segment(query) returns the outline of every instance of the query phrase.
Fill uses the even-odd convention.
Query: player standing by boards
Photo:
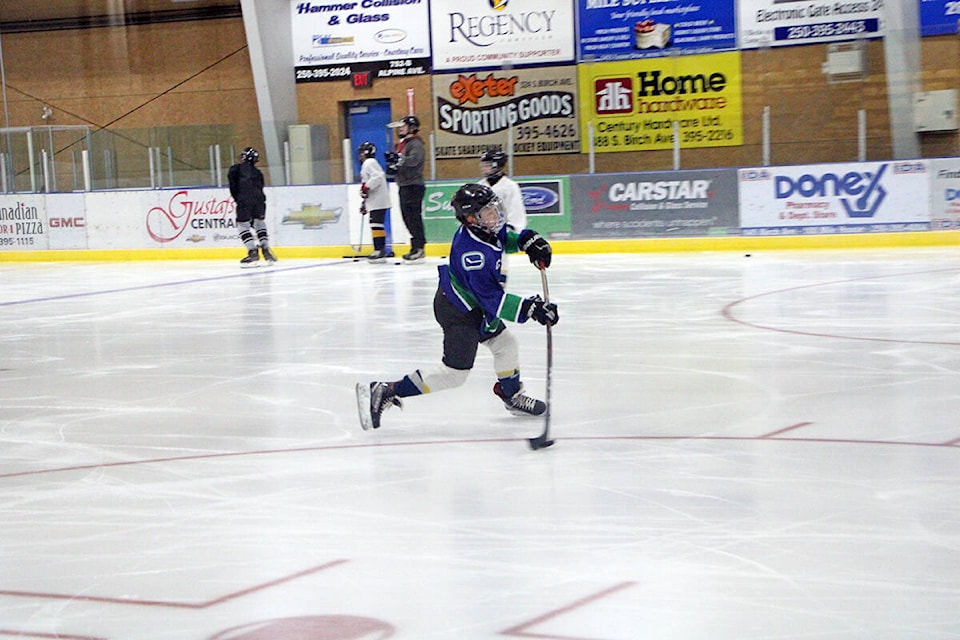
[[[276,258],[269,246],[269,240],[265,220],[266,204],[263,173],[255,166],[259,159],[259,153],[255,148],[247,147],[240,153],[240,161],[229,168],[228,173],[229,190],[236,204],[236,217],[240,239],[248,251],[248,255],[240,261],[242,267],[259,267],[258,242],[260,252],[268,263],[276,263]]]
[[[506,224],[517,231],[527,228],[527,218],[521,190],[518,184],[504,173],[504,169],[507,163],[507,155],[501,150],[488,150],[481,155],[479,163],[483,178],[478,183],[489,186],[500,199],[504,207],[506,218]]]
[[[419,135],[420,121],[415,115],[407,115],[389,126],[396,128],[400,141],[395,152],[385,153],[387,164],[387,174],[395,177],[399,193],[399,203],[403,219],[411,238],[411,251],[401,257],[409,262],[420,260],[425,257],[424,249],[426,242],[424,225],[422,217],[423,200],[425,193],[424,169],[426,158],[425,144]]]
[[[363,200],[363,205],[369,216],[369,221],[374,250],[367,258],[372,262],[381,262],[387,258],[385,221],[389,213],[390,203],[389,186],[383,169],[376,159],[377,148],[372,142],[364,141],[358,148],[358,156],[361,161],[361,196]]]
[[[402,406],[401,398],[419,395],[457,387],[464,384],[475,361],[478,345],[483,344],[492,352],[497,380],[492,391],[512,414],[536,416],[542,414],[548,409],[544,402],[526,395],[520,378],[518,341],[504,324],[504,320],[521,323],[531,318],[544,325],[555,325],[558,320],[557,304],[543,300],[539,295],[523,298],[505,291],[505,274],[502,270],[503,254],[523,250],[538,268],[545,269],[550,265],[552,253],[549,243],[533,230],[525,229],[518,233],[506,227],[503,209],[499,199],[487,185],[467,184],[459,188],[451,202],[460,225],[453,238],[448,265],[439,266],[439,285],[434,298],[434,315],[443,332],[443,355],[441,365],[427,372],[417,370],[394,382],[357,383],[356,389],[361,425],[364,430],[379,428],[382,412],[392,406]]]

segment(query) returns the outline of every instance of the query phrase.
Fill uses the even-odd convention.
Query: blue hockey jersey
[[[503,267],[504,253],[518,253],[518,233],[504,225],[495,237],[491,236],[481,237],[467,226],[461,226],[453,237],[448,265],[439,266],[440,285],[448,300],[457,307],[465,312],[481,307],[484,314],[483,333],[496,332],[502,320],[523,323],[528,319],[519,312],[524,298],[505,292],[506,273]]]

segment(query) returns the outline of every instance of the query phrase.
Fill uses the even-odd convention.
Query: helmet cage
[[[498,233],[503,227],[505,223],[505,212],[500,197],[496,197],[484,206],[473,216],[476,221],[473,226],[494,234]]]
[[[451,200],[451,205],[459,222],[466,226],[482,232],[496,234],[504,226],[505,216],[501,201],[490,187],[482,184],[473,183],[461,186]]]

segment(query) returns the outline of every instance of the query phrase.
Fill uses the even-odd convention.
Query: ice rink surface
[[[960,252],[956,249],[557,256],[547,275],[561,318],[553,332],[552,449],[531,452],[525,440],[539,433],[543,420],[512,417],[492,393],[492,358],[484,348],[465,387],[407,400],[403,411],[390,410],[379,431],[362,432],[358,424],[353,385],[375,379],[392,379],[439,362],[441,342],[431,309],[439,257],[418,265],[280,259],[276,266],[241,271],[235,262],[0,264],[0,637],[87,640],[476,640],[522,638],[566,640],[936,640],[960,638]],[[544,397],[546,331],[532,323],[515,326],[527,392]],[[540,291],[540,274],[521,256],[513,256],[508,290],[528,296]]]

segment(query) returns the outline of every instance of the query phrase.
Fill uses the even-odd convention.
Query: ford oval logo
[[[377,42],[384,43],[396,43],[405,39],[407,35],[404,30],[392,28],[394,29],[387,29],[377,32],[374,37]]]
[[[541,187],[522,187],[521,190],[523,198],[524,207],[530,211],[541,211],[555,205],[559,200],[559,196],[555,191]]]

